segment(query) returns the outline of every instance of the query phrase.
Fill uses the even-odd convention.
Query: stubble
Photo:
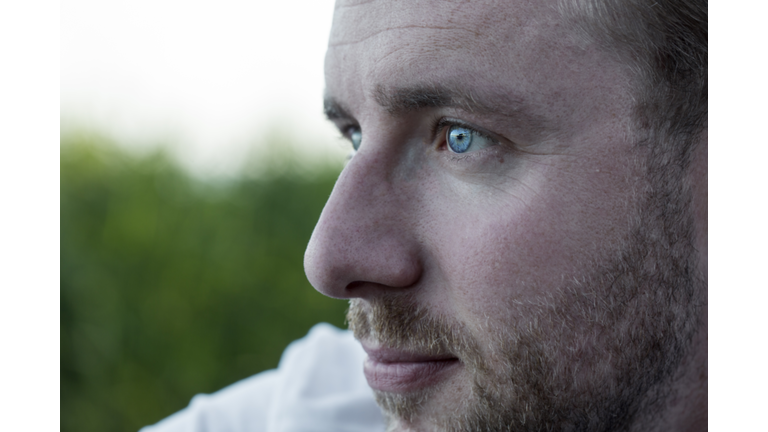
[[[647,169],[649,182],[634,218],[633,228],[618,246],[594,260],[585,274],[569,276],[563,285],[553,290],[540,289],[537,297],[510,303],[510,320],[491,323],[483,343],[464,324],[449,316],[437,316],[417,304],[409,294],[387,295],[372,300],[351,300],[347,320],[357,339],[375,340],[385,346],[431,354],[453,353],[461,361],[471,381],[471,392],[460,407],[437,420],[438,431],[575,431],[588,432],[636,430],[639,424],[649,427],[664,407],[672,389],[675,375],[688,350],[700,318],[701,305],[697,301],[701,280],[696,273],[690,194],[671,175],[667,168],[651,160]],[[417,419],[437,388],[406,394],[376,392],[377,400],[392,425]]]

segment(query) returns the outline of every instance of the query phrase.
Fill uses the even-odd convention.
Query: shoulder
[[[365,353],[349,332],[338,329],[328,324],[318,324],[311,329],[307,336],[292,343],[285,351],[276,370],[266,371],[232,385],[213,394],[195,396],[187,408],[151,427],[144,428],[141,432],[214,431],[238,432],[243,431],[383,431],[383,420],[362,372]]]

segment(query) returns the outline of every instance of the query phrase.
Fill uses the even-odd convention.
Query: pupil
[[[464,128],[457,127],[449,131],[448,142],[449,146],[451,150],[456,153],[461,153],[466,152],[470,145],[472,140],[471,132]]]

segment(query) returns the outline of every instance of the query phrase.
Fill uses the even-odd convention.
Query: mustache
[[[485,370],[477,341],[471,334],[465,325],[446,316],[436,315],[414,302],[410,295],[384,295],[371,300],[351,299],[346,319],[349,328],[358,340],[374,341],[386,347],[430,355],[441,355],[450,354],[454,355],[467,366],[475,370]]]

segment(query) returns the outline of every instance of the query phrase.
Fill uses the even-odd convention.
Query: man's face
[[[579,40],[561,20],[553,2],[453,2],[449,1],[367,2],[338,1],[326,59],[327,114],[359,148],[342,173],[313,234],[305,258],[306,274],[315,288],[332,297],[351,298],[350,325],[370,356],[364,371],[393,428],[419,430],[501,428],[514,424],[518,431],[550,426],[590,431],[610,427],[610,418],[629,419],[642,403],[631,396],[657,385],[637,378],[643,374],[668,375],[681,344],[668,334],[684,325],[676,319],[682,306],[667,299],[653,283],[661,264],[673,259],[644,239],[654,232],[652,221],[643,221],[649,186],[645,157],[639,153],[632,125],[632,82],[626,70],[603,52]]]

